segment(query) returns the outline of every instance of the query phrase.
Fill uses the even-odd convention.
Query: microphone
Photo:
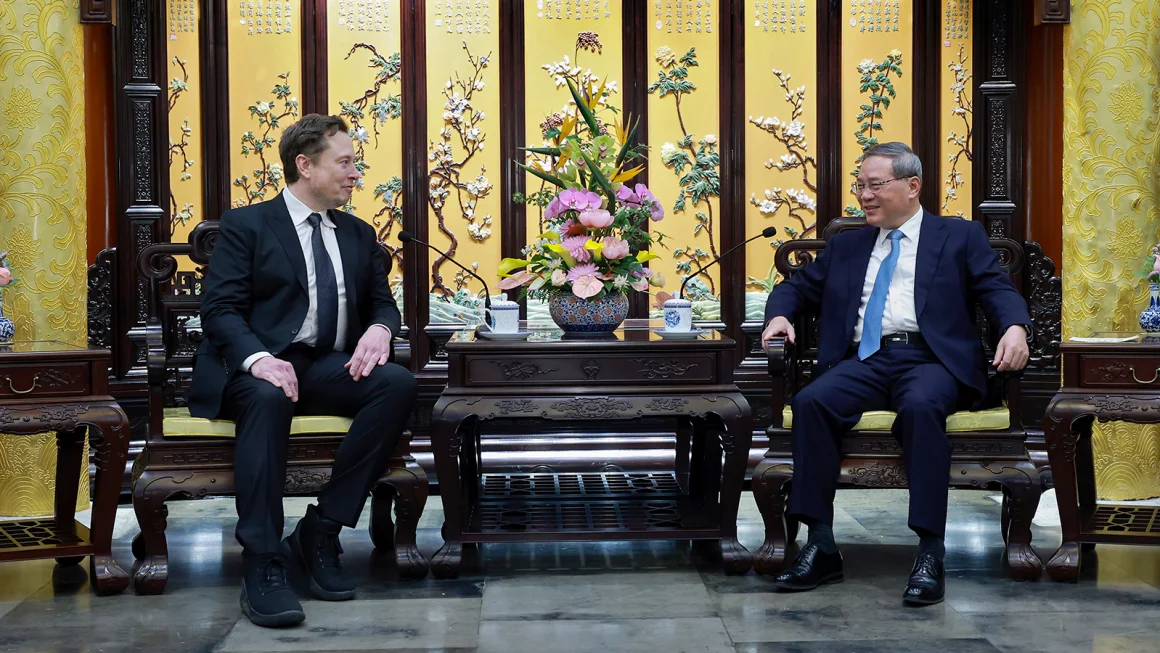
[[[716,258],[700,268],[685,278],[680,287],[677,297],[684,298],[684,289],[686,284],[706,269],[717,263],[734,251],[742,247],[752,241],[762,237],[767,238],[773,237],[778,232],[775,226],[770,226],[765,228],[762,232],[730,248]]]
[[[399,240],[403,243],[408,243],[413,242],[426,247],[436,252],[471,276],[480,281],[483,286],[485,295],[484,300],[485,307],[489,312],[491,308],[490,292],[486,283],[483,278],[473,271],[461,264],[449,255],[430,244],[417,239],[408,231],[403,231],[398,234]],[[484,315],[485,324],[487,319]]]

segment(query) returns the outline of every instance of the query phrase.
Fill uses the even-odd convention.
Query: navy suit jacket
[[[1025,301],[1002,268],[980,223],[936,216],[924,210],[918,246],[914,294],[916,315],[920,331],[933,353],[960,383],[978,393],[977,397],[986,397],[986,362],[976,326],[976,304],[981,306],[991,326],[1001,334],[1014,325],[1024,325],[1029,334],[1031,321]],[[875,226],[835,234],[813,263],[775,287],[767,300],[765,322],[782,315],[792,322],[801,309],[820,306],[818,353],[819,375],[845,358],[851,348],[868,264],[880,229]]]
[[[204,340],[196,356],[193,376],[188,394],[188,404],[193,417],[217,418],[225,386],[248,357],[263,350],[276,356],[294,341],[309,309],[307,272],[303,250],[284,199],[280,194],[271,200],[225,212],[221,218],[219,234],[208,266],[201,312]],[[331,211],[343,266],[347,316],[346,351],[353,352],[365,330],[372,324],[384,324],[397,336],[402,319],[390,290],[374,228],[356,217],[340,211]]]

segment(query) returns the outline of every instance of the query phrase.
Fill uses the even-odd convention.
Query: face
[[[355,154],[352,141],[347,133],[340,131],[325,139],[327,144],[324,150],[318,153],[312,160],[304,155],[298,155],[297,162],[299,167],[300,179],[317,202],[324,205],[328,209],[341,207],[349,203],[354,189],[361,175],[354,164]]]
[[[865,186],[858,198],[861,207],[865,213],[868,224],[878,227],[891,229],[899,227],[918,211],[921,180],[916,177],[896,179],[893,173],[893,161],[885,157],[874,156],[865,159],[857,179],[858,184]],[[872,185],[877,182],[886,182],[876,188]]]

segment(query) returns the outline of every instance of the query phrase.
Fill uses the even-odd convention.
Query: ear
[[[908,194],[911,199],[916,198],[920,196],[922,184],[921,178],[917,177],[911,177],[907,179],[908,189]]]
[[[299,174],[299,178],[309,178],[310,174],[310,170],[313,162],[304,154],[299,153],[295,159],[295,164]]]

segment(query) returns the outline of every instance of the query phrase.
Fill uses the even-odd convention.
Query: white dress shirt
[[[309,304],[305,318],[293,342],[314,346],[317,340],[318,330],[317,320],[318,312],[317,285],[313,249],[311,240],[313,229],[307,219],[314,211],[297,198],[286,188],[282,193],[301,245],[305,261],[307,275]],[[333,265],[338,294],[338,321],[334,350],[344,351],[347,324],[346,297],[342,259],[336,236],[336,226],[329,213],[324,211],[320,225],[322,241]],[[254,362],[272,354],[263,351],[253,354],[244,361],[241,367],[242,371],[248,371]]]
[[[898,229],[903,235],[898,244],[900,251],[889,287],[883,314],[881,335],[885,336],[894,333],[919,331],[915,306],[914,292],[916,273],[916,264],[923,211],[921,209]],[[879,269],[891,251],[891,242],[888,235],[891,230],[880,228],[875,245],[872,251],[865,277],[854,335],[854,342],[861,342],[865,313]]]

